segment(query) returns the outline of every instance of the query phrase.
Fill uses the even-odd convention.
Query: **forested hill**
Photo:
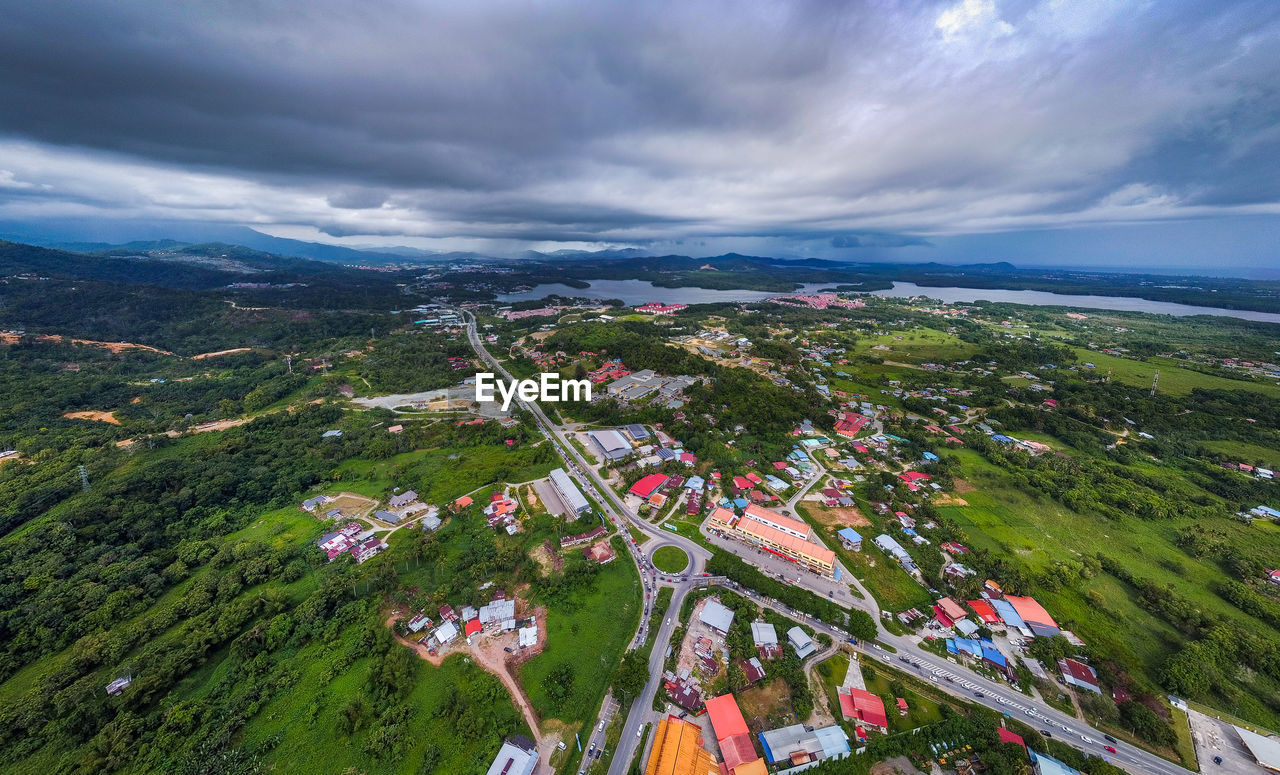
[[[185,355],[232,347],[292,347],[304,339],[385,333],[396,322],[386,312],[412,307],[424,299],[405,293],[398,274],[358,270],[304,259],[285,258],[240,247],[216,244],[147,251],[132,256],[80,254],[0,241],[0,329],[114,342],[125,341],[148,345]]]

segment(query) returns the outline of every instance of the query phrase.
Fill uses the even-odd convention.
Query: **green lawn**
[[[660,547],[654,551],[652,559],[654,565],[657,569],[666,573],[680,573],[688,567],[688,557],[686,553],[677,547],[668,545]]]

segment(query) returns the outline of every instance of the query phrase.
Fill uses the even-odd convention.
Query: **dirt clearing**
[[[750,729],[757,732],[777,726],[775,720],[792,718],[793,713],[789,686],[780,678],[770,678],[766,675],[762,683],[737,694],[737,700]],[[767,662],[764,670],[770,671]]]
[[[836,528],[841,527],[857,527],[870,525],[871,521],[863,515],[857,507],[828,508],[809,504],[808,513],[818,522],[824,526]]]
[[[957,495],[946,493],[940,493],[935,495],[932,502],[937,506],[965,506],[969,505],[967,501]]]
[[[103,422],[116,425],[120,425],[120,421],[114,416],[114,412],[94,411],[80,411],[64,413],[63,417],[71,419],[79,419]]]
[[[958,477],[954,479],[955,492],[963,494],[964,493],[973,492],[977,490],[975,486],[965,480]]]
[[[236,354],[250,351],[253,348],[245,347],[230,349],[199,354],[191,356],[191,360],[200,360],[225,355]]]

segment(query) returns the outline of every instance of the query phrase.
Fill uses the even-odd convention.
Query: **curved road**
[[[691,564],[682,575],[657,573],[627,533],[623,534],[647,590],[654,595],[659,586],[673,586],[672,601],[656,635],[650,659],[650,678],[644,690],[628,710],[620,739],[609,766],[609,775],[623,775],[629,767],[640,740],[640,730],[651,718],[661,717],[651,707],[661,682],[666,651],[684,599],[691,590],[707,582],[700,574],[711,554],[696,542],[669,531],[660,530],[630,512],[622,501],[534,402],[519,401],[520,406],[530,412],[572,471],[601,505],[610,521],[620,529],[632,526],[651,538],[650,550],[664,544],[676,545],[688,554]],[[879,641],[897,649],[896,656],[876,646],[857,645],[863,653],[904,671],[912,671],[936,684],[940,690],[1022,720],[1092,755],[1101,756],[1129,771],[1154,775],[1187,775],[1192,771],[1124,742],[1111,743],[1117,753],[1106,752],[1103,734],[1076,718],[1049,707],[1035,706],[1030,698],[922,649],[913,638],[891,634],[882,628],[875,614]],[[839,641],[849,641],[848,633],[731,582],[724,585]],[[473,314],[460,310],[466,319],[469,342],[484,362],[508,380],[512,376],[482,347]],[[632,648],[644,642],[652,598],[646,596],[644,614]],[[583,745],[598,748],[603,744],[604,734],[598,722]],[[599,720],[606,729],[616,710],[616,703],[607,698]],[[822,477],[818,476],[786,504],[792,509],[800,496]],[[878,609],[870,595],[867,602]]]

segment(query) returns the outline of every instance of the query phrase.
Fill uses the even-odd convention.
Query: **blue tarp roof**
[[[1010,603],[1004,600],[991,600],[990,602],[998,615],[1006,625],[1017,628],[1023,628],[1027,626]]]
[[[861,542],[862,538],[856,531],[851,528],[846,527],[839,530],[837,534],[840,538],[853,543]]]
[[[938,456],[930,452],[924,452],[923,455],[924,459],[931,461],[937,461],[939,460]]]

